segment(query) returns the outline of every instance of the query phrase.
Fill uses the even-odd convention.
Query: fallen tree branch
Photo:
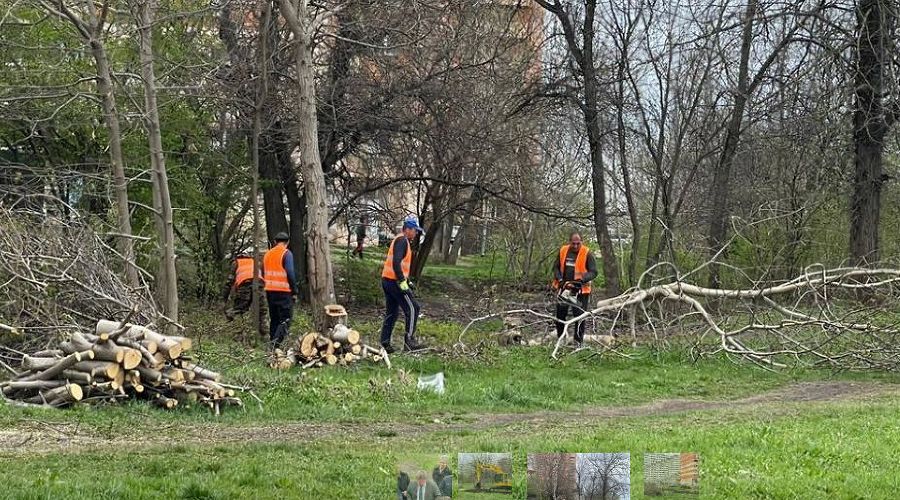
[[[645,287],[637,286],[617,296],[598,301],[594,308],[559,323],[555,317],[530,309],[518,309],[485,315],[469,322],[460,334],[457,347],[464,348],[463,337],[478,322],[511,315],[526,314],[562,324],[563,332],[555,342],[551,357],[557,359],[570,337],[570,328],[589,318],[610,321],[611,336],[621,315],[630,311],[629,329],[636,338],[635,311],[640,306],[645,318],[645,325],[657,335],[656,323],[690,323],[693,332],[713,332],[718,340],[711,353],[721,352],[742,357],[766,368],[785,368],[789,362],[811,357],[818,364],[824,363],[847,369],[900,369],[900,327],[873,322],[872,308],[859,308],[843,316],[836,313],[836,303],[842,291],[848,301],[863,290],[868,293],[885,292],[885,300],[899,298],[894,286],[900,282],[900,269],[844,267],[830,269],[816,264],[807,267],[802,274],[786,282],[770,284],[756,283],[745,289],[715,289],[696,285],[680,279],[676,268],[675,281]],[[730,302],[745,305],[748,312],[737,312],[722,305]],[[653,318],[647,308],[647,304],[659,304],[660,318]],[[743,315],[750,315],[738,325],[728,325]],[[793,298],[791,305],[785,305],[777,299]],[[640,285],[653,269],[648,269],[638,281]],[[716,313],[711,312],[709,303],[717,303]],[[773,317],[774,321],[759,321],[758,317]],[[675,317],[671,322],[662,317],[668,314]],[[667,262],[655,265],[675,268]],[[863,317],[867,321],[856,321],[854,317]]]

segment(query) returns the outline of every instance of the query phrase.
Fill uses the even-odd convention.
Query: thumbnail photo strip
[[[631,456],[628,452],[605,453],[529,453],[526,457],[526,470],[516,469],[516,460],[511,453],[479,452],[452,454],[418,454],[402,457],[397,464],[397,477],[393,498],[400,500],[499,500],[525,497],[530,500],[628,500],[632,497]],[[700,456],[693,452],[675,453],[645,453],[643,457],[643,477],[635,476],[638,498],[643,479],[643,497],[690,498],[699,496]]]
[[[512,498],[513,486],[513,476],[512,455],[508,453],[458,453],[458,488],[454,499],[475,500],[508,499]]]
[[[531,500],[541,500],[558,498],[575,499],[590,499],[626,500],[631,498],[630,465],[630,453],[534,453],[527,456],[527,498]]]
[[[674,496],[699,496],[699,457],[697,453],[683,452],[685,453],[647,453],[644,457],[644,496],[664,496],[670,498]]]
[[[397,478],[395,488],[395,500],[447,500],[454,498],[455,476],[450,464],[450,456],[446,454],[423,454],[419,455],[408,455],[401,458],[397,466]]]

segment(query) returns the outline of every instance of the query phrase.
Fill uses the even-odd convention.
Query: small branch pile
[[[331,326],[324,335],[316,332],[310,332],[298,339],[295,346],[286,350],[276,349],[269,366],[276,369],[287,369],[295,365],[301,365],[303,369],[315,367],[352,364],[362,359],[370,359],[375,362],[384,361],[388,368],[392,367],[388,355],[383,348],[374,348],[363,343],[359,332],[353,329],[348,328],[345,324],[347,314],[344,308],[338,305],[328,305],[326,309],[326,315]]]
[[[163,335],[148,328],[127,323],[102,320],[97,323],[94,334],[76,332],[54,349],[46,349],[24,357],[21,366],[24,370],[9,381],[0,383],[0,388],[5,398],[26,403],[56,407],[65,407],[80,401],[101,402],[132,398],[148,399],[159,408],[172,409],[179,405],[201,404],[208,406],[218,414],[221,405],[243,405],[232,388],[220,382],[221,376],[215,372],[194,364],[185,353],[192,348],[191,338]]]

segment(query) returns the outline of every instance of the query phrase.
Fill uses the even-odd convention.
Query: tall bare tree
[[[328,222],[327,189],[319,152],[317,116],[316,112],[315,69],[313,65],[313,51],[312,36],[317,24],[306,0],[300,0],[295,3],[290,0],[279,0],[280,10],[294,37],[295,64],[298,98],[295,109],[301,173],[308,212],[306,230],[309,286],[314,322],[317,328],[322,328],[325,323],[324,306],[335,301],[334,282],[331,257],[328,241]],[[293,238],[302,237],[294,233]]]
[[[609,230],[606,175],[606,168],[603,149],[603,131],[601,121],[600,98],[601,86],[595,59],[595,41],[597,0],[586,0],[577,7],[583,10],[583,17],[574,9],[570,2],[539,0],[534,0],[541,6],[556,17],[561,27],[569,54],[582,81],[581,95],[578,103],[582,113],[589,143],[591,170],[591,180],[593,191],[593,214],[595,227],[602,256],[607,297],[618,295],[620,291],[620,272]],[[577,27],[575,19],[582,19]]]
[[[805,5],[804,0],[797,0],[784,6],[780,14],[792,21],[765,52],[757,56],[762,58],[755,72],[751,73],[751,57],[757,37],[756,26],[760,20],[759,5],[757,0],[748,0],[742,17],[740,45],[737,80],[732,91],[733,102],[729,115],[721,152],[714,171],[709,195],[712,200],[709,215],[708,243],[711,255],[715,256],[721,253],[725,247],[729,215],[729,202],[732,172],[741,138],[744,131],[745,114],[749,100],[765,81],[770,69],[778,60],[785,48],[803,38],[794,36],[807,22],[821,11],[823,3],[818,1],[807,11],[802,10]],[[718,265],[714,262],[710,265],[709,286],[715,288],[721,287],[721,278]]]
[[[99,13],[93,1],[84,0],[83,4],[86,15],[84,19],[74,10],[61,1],[55,4],[44,0],[40,3],[47,11],[69,20],[87,44],[93,57],[97,73],[96,80],[97,90],[100,95],[104,121],[108,133],[110,164],[116,203],[117,227],[119,233],[119,250],[125,262],[125,271],[128,284],[133,287],[141,286],[135,259],[127,184],[122,149],[122,136],[114,89],[114,84],[111,67],[103,37],[107,15],[109,11],[109,1],[103,1]]]
[[[259,198],[260,136],[262,132],[262,118],[268,90],[268,61],[269,57],[268,32],[272,16],[272,4],[271,0],[262,1],[262,12],[260,26],[258,33],[258,68],[261,81],[257,87],[257,91],[253,113],[253,126],[251,142],[251,154],[253,166],[250,197],[252,201],[253,223],[253,243],[254,277],[261,274],[263,242],[261,232]],[[256,331],[263,332],[260,313],[262,306],[262,289],[258,280],[253,279],[253,286],[252,307],[251,311],[256,325]]]
[[[892,37],[896,22],[898,6],[896,2],[884,0],[858,0],[856,7],[857,28],[856,32],[854,76],[855,102],[853,114],[854,174],[850,207],[850,255],[856,264],[873,263],[879,261],[879,236],[882,187],[887,179],[883,171],[884,141],[887,133],[898,115],[896,111],[888,113],[885,103],[886,78],[890,58],[895,48]]]
[[[628,482],[630,467],[630,456],[626,453],[585,453],[578,455],[577,473],[578,489],[581,500],[616,500],[629,498],[630,486]]]
[[[144,122],[148,133],[154,206],[160,251],[160,265],[157,280],[157,290],[160,295],[164,314],[172,321],[178,322],[179,303],[175,256],[175,238],[173,213],[164,153],[162,144],[161,129],[157,99],[156,78],[154,68],[154,56],[152,44],[153,13],[155,9],[154,0],[130,0],[130,5],[139,37],[139,53],[145,105]]]
[[[758,0],[748,0],[743,19],[743,27],[741,39],[737,84],[733,97],[733,103],[720,160],[714,172],[711,189],[712,205],[710,212],[709,245],[714,254],[720,251],[724,245],[727,228],[727,209],[731,172],[741,132],[745,109],[748,99],[750,74],[749,63],[754,34],[754,24],[757,13]],[[720,277],[717,265],[711,265],[710,270],[710,287],[720,287]]]

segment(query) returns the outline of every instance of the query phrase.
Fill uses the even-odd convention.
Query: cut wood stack
[[[341,324],[337,324],[325,334],[311,332],[304,335],[298,340],[295,346],[286,350],[276,349],[274,355],[270,361],[270,367],[277,369],[287,369],[298,364],[305,368],[351,364],[363,359],[369,359],[376,362],[385,362],[390,369],[390,361],[385,351],[381,347],[377,349],[362,343],[360,333]]]
[[[364,349],[360,342],[361,338],[359,332],[339,324],[323,335],[313,332],[308,333],[299,339],[296,351],[299,363],[312,366],[319,366],[340,364],[344,365],[358,361],[363,353]]]
[[[132,398],[149,399],[156,406],[168,409],[181,405],[200,404],[208,406],[218,412],[221,405],[241,405],[241,400],[235,397],[234,390],[221,384],[221,376],[217,373],[194,364],[186,353],[193,347],[190,338],[164,335],[142,326],[100,319],[93,334],[74,332],[54,349],[44,350],[24,357],[21,367],[23,371],[10,381],[0,382],[0,389],[5,397],[14,400],[57,407],[67,406],[80,401],[98,402]]]

